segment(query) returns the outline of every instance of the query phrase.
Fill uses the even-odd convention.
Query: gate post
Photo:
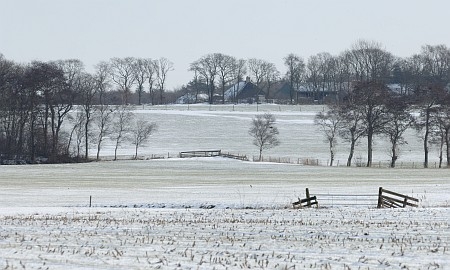
[[[379,187],[378,201],[377,208],[382,208],[382,189],[383,191],[382,187]]]
[[[309,190],[310,189],[306,188],[306,192],[307,206],[310,207],[311,207],[310,196]]]

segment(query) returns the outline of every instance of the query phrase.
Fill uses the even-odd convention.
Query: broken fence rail
[[[296,208],[310,207],[315,204],[318,208],[318,201],[320,201],[321,205],[325,207],[332,206],[352,206],[350,207],[364,206],[368,207],[377,205],[378,208],[403,208],[407,206],[414,207],[418,207],[419,200],[415,198],[395,192],[384,189],[380,186],[378,195],[374,194],[342,194],[320,193],[315,193],[314,196],[310,196],[309,188],[306,188],[306,198],[302,199],[298,198],[298,201],[292,203],[293,207]]]
[[[417,207],[418,207],[418,202],[420,201],[416,198],[415,198],[405,195],[384,189],[381,186],[379,189],[378,199],[378,203],[377,207],[380,208],[405,208],[406,206]],[[384,195],[387,194],[389,195]]]

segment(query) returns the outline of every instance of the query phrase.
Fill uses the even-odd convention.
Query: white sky
[[[193,76],[188,70],[189,64],[207,53],[219,52],[241,58],[260,58],[275,63],[278,69],[284,73],[283,57],[292,52],[306,58],[314,54],[325,51],[335,55],[348,48],[359,39],[375,40],[382,43],[387,50],[398,56],[409,56],[420,51],[421,46],[427,44],[444,44],[450,47],[450,1],[446,0],[301,0],[90,0],[0,0],[0,52],[8,59],[18,62],[28,62],[32,60],[52,60],[76,58],[84,62],[88,71],[92,71],[95,64],[113,57],[144,57],[155,58],[166,57],[174,63],[175,70],[169,73],[167,81],[169,89],[187,83]]]

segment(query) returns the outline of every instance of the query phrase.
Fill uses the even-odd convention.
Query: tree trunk
[[[225,83],[223,78],[222,83],[222,104],[225,104],[225,94],[224,96],[225,90]]]
[[[368,146],[367,167],[371,167],[372,163],[373,149],[372,150],[373,138],[373,133],[369,127],[368,136]]]
[[[116,143],[114,153],[114,161],[118,160],[117,159],[117,154],[118,146],[119,144],[117,140]]]
[[[99,139],[97,146],[97,149],[96,160],[99,161],[99,156],[101,148],[102,139]]]
[[[134,159],[137,160],[138,152],[138,146],[139,148],[138,144],[136,144],[135,151],[135,155]]]
[[[355,140],[352,140],[350,148],[350,151],[347,162],[347,166],[350,167],[351,165],[354,153],[356,142]]]
[[[89,119],[90,118],[86,117],[85,128],[85,160],[88,161],[89,145],[89,137],[88,133]]]
[[[426,118],[424,140],[424,168],[428,168],[428,142],[429,130],[430,112],[428,109],[426,113]]]
[[[390,167],[393,168],[395,167],[395,164],[398,157],[397,158],[396,143],[395,141],[392,145],[391,154],[392,154],[391,159]]]
[[[259,155],[259,161],[263,161],[261,160],[262,158],[262,148],[260,148]]]
[[[142,105],[141,103],[143,88],[142,83],[140,86],[139,84],[138,97],[138,105]]]
[[[446,128],[445,133],[445,139],[446,153],[447,167],[449,167],[450,165],[450,147],[449,149],[450,143],[450,137],[449,139],[450,128]]]
[[[330,140],[329,146],[330,148],[330,166],[333,166],[334,159],[334,155],[333,144]]]
[[[35,143],[35,119],[34,112],[31,118],[31,128],[30,145],[31,151],[30,156],[31,162],[34,163],[35,159],[35,154],[36,150]]]
[[[44,146],[43,149],[45,154],[48,158],[49,155],[48,146],[48,124],[49,112],[49,108],[47,104],[44,112],[43,127]]]

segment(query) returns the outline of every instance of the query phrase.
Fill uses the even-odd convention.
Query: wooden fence
[[[198,150],[194,151],[190,151],[180,152],[179,155],[180,158],[204,157],[212,157],[221,156],[226,158],[239,159],[237,160],[249,161],[248,157],[244,155],[225,153],[220,150]]]
[[[377,206],[379,208],[394,208],[411,206],[412,207],[418,207],[419,200],[415,198],[391,191],[384,189],[380,186],[378,195],[376,194],[340,194],[318,193],[311,196],[308,188],[306,188],[306,199],[300,199],[292,204],[294,208],[310,207],[315,204],[318,208],[319,200],[322,207],[344,206],[353,207],[373,207]]]
[[[317,196],[313,196],[311,197],[309,193],[309,189],[307,187],[306,190],[306,198],[304,199],[297,198],[299,200],[293,203],[293,207],[296,208],[310,207],[314,205],[318,208]]]
[[[238,155],[227,153],[223,153],[222,151],[221,156],[224,157],[229,158],[236,159],[244,161],[249,161],[248,157],[246,155],[242,155],[236,154]]]
[[[417,207],[418,207],[418,203],[419,201],[418,199],[391,191],[384,189],[381,186],[379,189],[378,199],[378,203],[377,207],[380,208],[405,208],[406,206]],[[387,194],[389,195],[384,195]]]
[[[192,151],[180,152],[179,155],[180,158],[184,158],[201,157],[211,157],[220,156],[221,154],[221,150],[200,150],[198,151]]]

